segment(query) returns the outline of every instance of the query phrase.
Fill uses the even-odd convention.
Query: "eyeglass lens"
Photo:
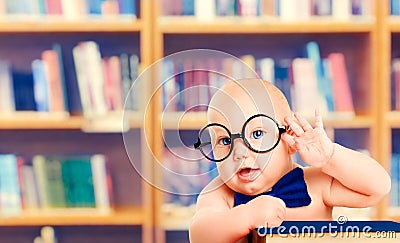
[[[252,150],[256,152],[266,152],[272,149],[277,144],[279,137],[279,130],[275,121],[268,117],[264,116],[256,116],[249,120],[243,127],[243,139],[246,145]],[[214,124],[206,127],[200,132],[200,140],[202,145],[200,148],[202,152],[208,159],[215,160],[223,160],[230,154],[233,141],[232,140],[232,135],[226,127],[218,124]]]

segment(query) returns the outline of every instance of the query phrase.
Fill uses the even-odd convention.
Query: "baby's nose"
[[[240,160],[246,157],[249,151],[248,147],[247,147],[242,139],[236,139],[236,141],[234,141],[233,152],[233,156],[234,160]]]

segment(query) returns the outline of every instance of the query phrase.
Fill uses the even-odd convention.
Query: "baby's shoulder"
[[[304,173],[304,177],[306,182],[308,186],[319,186],[323,187],[330,184],[332,180],[332,177],[321,171],[321,169],[313,167],[307,167],[303,168]]]
[[[207,205],[211,203],[211,204],[224,205],[224,207],[228,206],[230,207],[233,202],[233,192],[222,180],[218,175],[217,177],[212,180],[201,192],[197,200],[197,204],[200,205]]]

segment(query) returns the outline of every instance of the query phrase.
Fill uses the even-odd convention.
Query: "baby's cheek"
[[[220,177],[225,183],[228,181],[235,175],[238,168],[237,167],[234,163],[230,163],[227,161],[223,161],[225,162],[221,162],[217,163],[218,172]]]

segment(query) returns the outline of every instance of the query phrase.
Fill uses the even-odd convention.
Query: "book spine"
[[[330,53],[328,56],[329,64],[331,72],[332,80],[332,88],[333,92],[334,102],[335,111],[340,112],[346,112],[354,115],[354,107],[352,98],[352,94],[350,88],[345,60],[344,53]]]
[[[63,84],[62,84],[60,68],[58,53],[54,50],[46,50],[42,52],[42,60],[46,66],[45,73],[48,86],[49,102],[49,112],[65,112],[64,95]]]
[[[16,110],[15,103],[15,99],[13,85],[13,81],[11,71],[11,64],[8,62],[4,61],[0,61],[0,98],[1,96],[0,103],[0,112],[5,112],[7,113],[12,112]]]
[[[20,193],[20,188],[18,180],[17,156],[12,154],[2,154],[0,157],[0,164],[1,168],[0,173],[0,208],[2,216],[17,216],[22,213],[22,209]]]
[[[36,107],[36,111],[46,112],[50,111],[49,110],[49,102],[48,81],[46,75],[46,68],[47,68],[45,64],[42,60],[37,59],[32,62],[32,71],[34,83],[34,95]]]
[[[94,192],[96,205],[96,208],[107,213],[110,209],[110,198],[108,186],[107,175],[106,163],[106,159],[104,155],[96,154],[91,157],[91,167],[93,179]]]
[[[198,20],[205,21],[211,21],[215,18],[216,14],[216,5],[215,0],[195,0],[195,15]]]

